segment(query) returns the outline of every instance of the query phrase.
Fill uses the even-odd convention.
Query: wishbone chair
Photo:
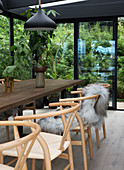
[[[14,121],[0,121],[0,126],[13,126],[15,140],[8,142],[0,144],[0,170],[27,170],[26,160],[33,145],[37,137],[37,136],[40,132],[40,130],[41,130],[39,125],[35,123],[30,122]],[[9,166],[8,167],[9,163],[6,165],[3,164],[4,156],[3,157],[5,151],[9,150],[11,156],[11,149],[14,149],[15,153],[16,151],[16,155],[18,158],[15,167],[15,168]],[[21,138],[19,137],[18,126],[23,126],[28,127],[33,129],[33,132],[26,136]],[[13,161],[10,162],[13,163]],[[14,161],[16,160],[15,158]],[[15,156],[14,154],[13,156]]]

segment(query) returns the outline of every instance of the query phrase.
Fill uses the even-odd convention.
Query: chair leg
[[[32,170],[35,170],[35,159],[32,159]]]
[[[81,119],[80,116],[77,115],[80,126],[80,131],[82,144],[82,148],[83,158],[84,166],[84,170],[88,170],[87,162],[87,158],[86,149],[85,136],[84,127]]]
[[[0,151],[0,164],[3,164],[4,157]]]
[[[97,147],[98,149],[100,147],[99,136],[99,132],[97,127],[96,129],[96,135]]]
[[[8,143],[10,141],[9,132],[9,126],[6,126],[6,131],[7,139]]]
[[[7,141],[9,142],[10,141],[9,130],[9,126],[6,126],[6,131]],[[7,120],[8,120],[8,118],[4,119]]]
[[[45,170],[45,163],[43,159],[42,162],[42,170]]]
[[[89,126],[88,131],[88,138],[89,146],[90,158],[93,159],[93,153],[92,142],[91,129]]]
[[[74,170],[73,158],[72,149],[72,144],[70,144],[67,150],[68,151],[68,155],[70,167],[70,170]]]
[[[106,131],[105,124],[105,120],[103,123],[103,133],[105,139],[106,137]]]
[[[81,137],[82,145],[83,158],[84,166],[84,170],[88,170],[87,164],[87,160],[86,149],[85,140],[85,136],[82,135],[82,134],[81,132]]]
[[[35,116],[36,112],[36,104],[34,99],[33,104],[33,113]],[[35,124],[36,123],[36,119],[34,119]]]

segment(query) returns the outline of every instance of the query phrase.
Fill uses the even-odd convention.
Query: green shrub
[[[117,83],[117,88],[118,86],[117,91],[117,98],[122,99],[124,99],[124,82],[118,80]]]

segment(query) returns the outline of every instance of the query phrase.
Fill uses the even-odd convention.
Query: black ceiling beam
[[[73,23],[74,19],[96,18],[96,20],[98,16],[100,18],[105,17],[120,17],[124,16],[124,0],[89,0],[87,1],[81,2],[65,5],[50,7],[46,9],[48,10],[53,9],[57,11],[60,15],[57,15],[57,17],[50,16],[51,18],[59,22],[61,20],[72,20]],[[23,13],[27,9],[29,5],[38,4],[38,0],[19,0],[21,1],[13,0],[4,0],[4,5],[7,1],[8,3],[8,8],[10,8],[9,12],[15,14],[17,19],[17,14],[19,19],[26,20],[26,17],[22,17],[18,15],[20,15],[20,13]],[[43,0],[43,2],[41,3],[54,2],[58,0]],[[22,6],[28,6],[24,8],[18,8]],[[14,9],[11,9],[12,8]]]
[[[9,18],[11,17],[17,19],[24,21],[28,20],[27,19],[26,17],[19,15],[6,11],[5,11],[1,14]]]
[[[1,0],[3,4],[5,9],[7,9],[8,0]]]
[[[112,16],[110,17],[114,16],[118,17],[120,16],[124,16],[124,1],[119,1],[117,2],[116,0],[116,3],[108,3],[102,4],[100,3],[92,5],[86,5],[82,3],[83,4],[77,5],[75,3],[75,5],[52,7],[52,9],[56,10],[60,15],[57,15],[56,20],[65,19],[69,19],[82,18],[103,17]],[[48,10],[51,9],[51,8],[47,8]]]
[[[87,17],[89,18],[82,18],[68,19],[56,19],[54,20],[57,24],[62,23],[69,23],[82,22],[89,22],[102,21],[112,21],[117,17],[89,17],[91,18]]]

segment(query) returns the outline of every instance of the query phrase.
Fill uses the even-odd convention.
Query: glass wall
[[[0,78],[4,78],[3,77],[2,73],[6,66],[11,64],[12,62],[12,60],[9,53],[9,20],[8,18],[1,15],[0,16]]]
[[[14,19],[14,46],[11,47],[11,50],[14,51],[14,64],[17,66],[14,74],[14,78],[22,80],[31,78],[31,71],[32,67],[30,59],[30,51],[28,45],[29,40],[29,36],[24,29],[24,22],[16,19]],[[0,15],[0,53],[0,78],[4,78],[2,74],[4,69],[8,66],[11,66],[13,63],[13,59],[10,55],[10,50],[9,43],[10,39],[9,34],[9,18],[8,18],[4,16]]]
[[[79,52],[79,78],[85,80],[83,81],[84,85],[85,85],[93,83],[108,83],[111,85],[110,90],[110,101],[109,106],[112,106],[112,97],[113,91],[112,93],[113,88],[114,74],[114,69],[115,49],[115,42],[113,39],[113,22],[111,21],[103,21],[99,22],[80,22],[79,27],[78,54]]]
[[[119,18],[118,23],[118,36],[117,51],[117,62],[118,60],[117,65],[117,109],[123,109],[124,111],[124,18]]]
[[[24,23],[26,22],[16,19],[14,19],[14,46],[10,48],[12,49],[10,50],[14,50],[14,66],[15,64],[17,69],[15,73],[14,72],[14,77],[17,79],[22,80],[31,79],[32,77],[32,69],[31,54],[29,45],[30,33],[30,32],[24,30]]]
[[[54,32],[51,38],[51,41],[48,48],[49,60],[48,62],[49,66],[46,73],[46,77],[48,78],[55,79],[59,78],[64,79],[74,79],[74,24],[68,23],[64,23],[66,24],[58,24],[57,27]]]

